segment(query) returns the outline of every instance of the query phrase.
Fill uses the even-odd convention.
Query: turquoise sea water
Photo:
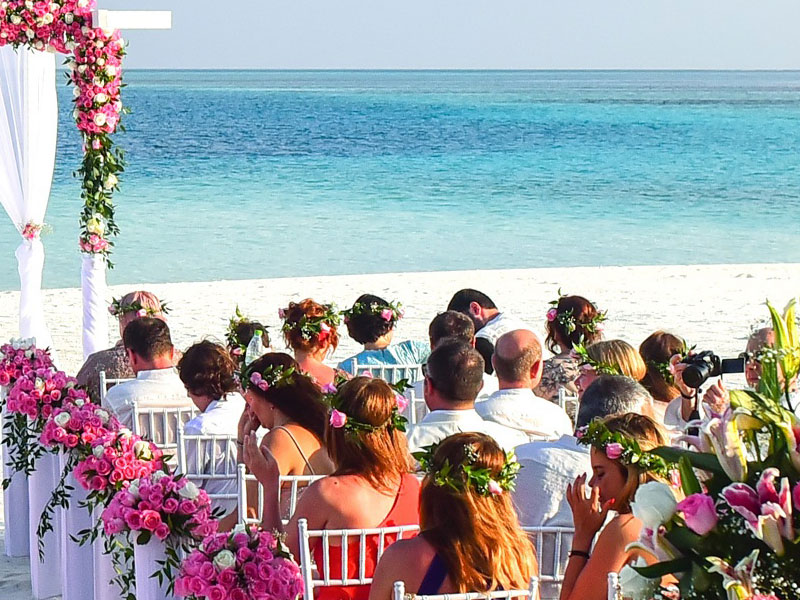
[[[800,261],[800,72],[193,72],[133,71],[126,74],[127,133],[118,137],[130,163],[117,199],[120,228],[110,282],[202,280],[345,273],[547,266]],[[55,230],[45,238],[47,254],[44,283],[47,287],[78,286],[77,218],[81,207],[78,182],[70,175],[79,161],[80,140],[70,119],[70,89],[60,85],[61,117],[57,166],[47,220]],[[0,224],[0,290],[18,287],[13,251],[18,241],[5,217]]]

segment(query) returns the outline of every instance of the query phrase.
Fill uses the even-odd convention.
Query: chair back
[[[560,590],[569,557],[568,553],[571,546],[574,529],[567,527],[522,527],[535,547],[539,570],[538,576],[541,596],[543,600],[552,598],[557,599],[560,594]]]
[[[613,573],[608,573],[607,580],[607,600],[622,600],[623,597],[622,592],[622,588],[619,579],[618,573],[611,572]]]
[[[236,436],[214,435],[189,435],[184,433],[183,423],[178,421],[177,449],[178,463],[178,472],[207,492],[212,502],[217,501],[236,502],[238,498],[237,489],[237,480],[238,479]]]
[[[132,380],[132,378],[108,378],[104,369],[99,372],[99,396],[101,405],[105,405],[105,398],[109,388],[110,388],[117,384]]]
[[[183,425],[196,416],[199,412],[195,406],[163,407],[149,407],[141,408],[135,403],[133,407],[132,432],[155,443],[167,454],[170,450],[174,454],[178,447],[178,434],[179,424]]]
[[[410,425],[415,425],[425,417],[430,411],[423,397],[418,396],[413,387],[409,387],[403,394],[408,401],[408,405],[405,410],[401,413],[408,421]]]
[[[384,365],[368,364],[362,365],[355,361],[351,364],[353,369],[352,374],[358,376],[367,371],[373,377],[382,379],[388,383],[393,384],[405,379],[411,384],[423,378],[422,370],[422,366],[416,363]]]
[[[365,529],[309,530],[306,519],[300,519],[298,523],[300,555],[300,568],[304,583],[304,600],[314,600],[314,588],[337,586],[345,586],[368,585],[372,583],[372,573],[367,573],[367,561],[373,562],[373,569],[388,546],[401,539],[408,539],[415,536],[419,531],[419,525],[407,525]],[[351,574],[349,568],[352,546],[358,550],[356,573]],[[320,543],[322,558],[321,563],[315,564],[312,553],[312,544],[316,547],[316,543]],[[334,564],[331,559],[332,549],[334,554],[340,554],[339,564]],[[332,539],[339,543],[331,544]],[[374,547],[375,554],[371,555]]]
[[[239,464],[238,469],[238,483],[237,490],[239,522],[249,525],[258,525],[262,522],[264,506],[263,501],[263,486],[253,475],[247,473],[245,465]],[[324,477],[324,475],[303,475],[299,476],[279,476],[280,487],[278,493],[279,502],[281,509],[281,519],[285,526],[293,515],[296,509],[297,502],[303,490],[314,482]],[[251,505],[255,507],[256,516],[250,518],[248,509]]]
[[[406,600],[407,597],[416,600],[490,600],[520,598],[529,598],[532,600],[536,600],[538,588],[538,579],[532,576],[528,589],[524,590],[498,590],[490,592],[475,592],[448,594],[426,595],[410,594],[406,595],[404,582],[400,581],[395,582],[393,586],[393,600]]]
[[[576,394],[572,394],[564,387],[559,387],[558,392],[558,397],[557,404],[569,414],[574,414],[569,409],[576,409],[579,403],[579,396]]]

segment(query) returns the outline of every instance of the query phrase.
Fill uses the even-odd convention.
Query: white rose
[[[44,47],[44,43],[41,40],[37,40],[34,45],[35,49],[42,51]]]
[[[21,22],[21,17],[17,15],[12,15],[10,18],[12,24],[17,25],[19,25]]]
[[[106,115],[103,113],[100,112],[96,113],[93,120],[95,124],[99,127],[101,127],[105,125],[107,120]]]
[[[78,66],[77,69],[80,74],[82,74],[86,71],[87,67],[87,65],[86,64],[82,64]]]
[[[69,413],[63,412],[54,417],[54,421],[57,425],[61,427],[65,427],[68,422],[70,421],[70,417]]]
[[[137,479],[131,482],[128,488],[128,492],[136,499],[139,500],[139,480]]]
[[[105,59],[101,57],[100,57],[96,59],[96,64],[101,67],[105,65]]]
[[[79,88],[75,87],[73,89],[73,96],[76,98],[80,96],[81,92]]]
[[[214,566],[221,571],[222,570],[235,566],[236,561],[235,556],[231,551],[227,550],[222,550],[214,557],[213,562]]]
[[[74,404],[79,407],[80,407],[84,406],[85,402],[83,399],[78,399],[74,401]]]
[[[48,25],[52,23],[54,19],[53,15],[50,13],[46,13],[43,17],[43,24]]]
[[[117,73],[117,69],[114,65],[109,65],[105,67],[105,71],[108,76],[111,77],[115,77]]]
[[[102,409],[98,409],[95,411],[95,415],[101,420],[101,423],[106,424],[110,418],[110,415],[106,410]]]
[[[199,494],[199,489],[193,482],[187,481],[185,486],[178,490],[178,495],[186,499],[190,500],[194,500]]]
[[[97,235],[101,236],[105,233],[104,225],[100,217],[93,217],[87,221],[86,229],[89,233],[93,233]]]
[[[29,29],[25,31],[26,35],[29,39],[33,39],[35,36],[35,34],[33,30],[31,29]]]
[[[96,94],[94,97],[94,101],[99,104],[104,104],[108,101],[108,97],[106,94],[101,92],[101,93]]]
[[[153,482],[157,482],[164,478],[169,476],[164,472],[162,471],[156,471],[151,475],[151,479]]]
[[[134,453],[137,458],[141,458],[146,460],[152,457],[152,453],[148,442],[140,440],[135,442],[133,447]]]
[[[106,179],[104,183],[106,189],[110,189],[114,187],[118,182],[118,178],[113,174],[109,174]]]
[[[237,523],[231,531],[231,535],[234,535],[238,533],[247,533],[247,529],[245,525],[242,523]]]
[[[50,10],[54,12],[59,10],[60,8],[59,4],[58,4],[55,2],[51,2],[50,5]]]
[[[34,5],[33,1],[31,0],[26,0],[25,3],[26,8],[31,9],[33,9]]]
[[[65,23],[65,24],[69,25],[73,23],[74,19],[74,17],[73,13],[69,12],[68,12],[63,15],[63,19]]]
[[[77,44],[73,41],[69,41],[65,43],[66,50],[73,51],[77,46]]]
[[[628,598],[652,598],[658,589],[660,581],[659,579],[650,579],[641,575],[633,569],[631,565],[626,565],[619,571],[619,580],[623,597]],[[647,562],[640,558],[634,564],[634,566],[647,566]]]
[[[97,458],[101,458],[103,455],[104,451],[104,447],[100,445],[96,446],[92,449],[92,451],[93,455]]]
[[[660,482],[648,482],[638,488],[631,506],[633,515],[642,522],[644,528],[655,530],[661,525],[669,521],[676,511],[677,502],[673,493],[668,485]]]
[[[126,428],[120,428],[118,432],[119,436],[123,438],[127,439],[132,437],[132,433],[130,429]]]
[[[80,113],[76,108],[73,112],[73,119],[77,121],[80,115]]]

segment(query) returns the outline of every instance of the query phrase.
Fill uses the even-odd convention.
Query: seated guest
[[[135,405],[140,409],[165,408],[190,408],[192,404],[185,387],[174,367],[174,349],[167,324],[161,318],[143,317],[133,321],[126,326],[123,335],[123,341],[129,362],[135,375],[135,379],[115,385],[106,394],[104,407],[112,411],[125,426],[133,429],[133,411]],[[165,440],[153,439],[157,444]],[[155,435],[154,431],[147,436]]]
[[[403,316],[399,303],[390,303],[379,297],[367,293],[358,298],[351,308],[343,312],[348,334],[357,342],[364,345],[364,351],[339,363],[338,368],[355,375],[356,365],[373,365],[422,364],[430,351],[425,343],[416,341],[405,341],[391,345],[398,320]]]
[[[370,592],[370,600],[389,600],[392,596],[394,581],[404,581],[407,593],[422,595],[528,589],[531,577],[538,573],[536,558],[532,545],[520,527],[509,496],[517,467],[490,437],[477,433],[461,433],[448,437],[431,453],[422,460],[426,473],[420,496],[420,533],[419,537],[394,543],[382,557],[376,570]]]
[[[118,300],[114,299],[108,311],[117,318],[120,340],[111,348],[95,352],[88,357],[76,376],[78,384],[85,387],[95,402],[100,402],[99,377],[100,371],[105,371],[107,379],[131,379],[136,376],[129,363],[122,339],[123,333],[127,324],[136,319],[145,316],[158,318],[163,320],[166,310],[154,294],[144,291],[137,291],[126,294]]]
[[[507,450],[528,441],[528,436],[522,432],[499,424],[484,420],[475,410],[475,400],[481,388],[484,370],[483,359],[476,349],[463,341],[445,339],[430,353],[425,370],[424,398],[430,412],[417,424],[411,427],[408,433],[409,447],[414,451],[438,442],[454,433],[465,432],[484,433],[494,438],[500,446]]]
[[[464,314],[456,311],[448,310],[435,316],[429,326],[429,333],[430,349],[433,350],[441,340],[448,338],[458,339],[467,343],[474,347],[475,343],[474,330],[474,325],[471,319]],[[484,373],[483,380],[483,386],[476,400],[479,401],[487,399],[490,395],[498,389],[497,377]],[[415,395],[420,398],[424,397],[424,379],[414,383],[413,387]]]
[[[507,333],[498,338],[492,360],[499,383],[499,390],[491,395],[487,400],[476,404],[477,413],[485,419],[520,431],[532,438],[555,438],[573,433],[572,423],[563,408],[554,403],[534,395],[533,389],[539,382],[542,372],[541,348],[536,335],[527,330],[516,330]]]
[[[519,446],[514,450],[522,467],[512,496],[522,527],[573,527],[572,513],[565,496],[566,489],[578,476],[591,470],[590,452],[586,446],[579,445],[577,438],[570,434],[561,436],[558,440],[533,442]],[[596,379],[585,392],[581,401],[576,421],[576,429],[581,429],[595,419],[602,419],[612,415],[630,413],[641,413],[644,406],[651,401],[649,395],[643,387],[627,377],[603,375]],[[542,555],[538,557],[543,565],[553,565],[554,540],[547,536],[543,538]],[[560,584],[543,584],[539,587],[542,600],[559,598]],[[562,545],[562,563],[566,562],[568,546]],[[542,573],[549,576],[555,573]]]
[[[639,352],[646,365],[646,375],[640,382],[650,393],[653,399],[654,410],[656,421],[665,425],[666,412],[670,403],[681,396],[681,391],[675,384],[674,377],[670,369],[670,360],[673,355],[685,353],[686,343],[682,338],[664,331],[656,331],[643,341],[639,348]],[[672,424],[667,427],[675,426]]]
[[[200,413],[184,425],[184,433],[188,435],[211,435],[236,436],[238,424],[245,407],[245,400],[236,390],[238,386],[234,378],[235,365],[226,349],[209,341],[202,341],[190,347],[183,355],[177,366],[180,378],[188,394]],[[231,474],[236,472],[237,457],[235,447],[230,456],[224,456],[225,448],[206,448],[195,443],[187,446],[186,460],[189,469],[211,474],[225,472],[225,462],[229,464]],[[200,486],[211,494],[236,494],[237,486],[236,481],[208,479]],[[236,508],[236,499],[214,503],[229,513]],[[212,456],[200,457],[199,465],[197,452],[217,453],[217,464],[211,465]]]
[[[663,477],[642,469],[637,462],[628,461],[626,452],[618,458],[612,459],[604,441],[584,435],[580,441],[591,445],[592,478],[588,481],[592,493],[586,494],[586,474],[579,475],[571,486],[567,486],[567,499],[572,509],[575,529],[570,555],[561,589],[561,600],[607,600],[606,584],[608,573],[619,572],[622,567],[640,558],[652,563],[653,557],[648,553],[628,546],[639,540],[642,524],[631,512],[631,502],[639,486],[650,481],[663,481]],[[608,417],[602,421],[605,429],[637,443],[640,449],[646,451],[665,444],[665,439],[658,425],[649,417],[632,413]],[[606,525],[606,518],[612,507],[616,515]]]
[[[402,421],[398,414],[395,393],[387,383],[377,378],[356,377],[341,386],[329,399],[333,409],[325,434],[325,445],[337,468],[331,475],[313,483],[299,499],[295,513],[285,528],[287,546],[295,556],[299,556],[298,519],[307,519],[309,530],[332,529],[360,529],[419,524],[419,482],[412,472],[412,461],[408,451],[405,436],[397,427]],[[272,510],[265,510],[264,529],[285,531],[277,511],[278,465],[272,453],[258,449],[254,436],[248,435],[245,445],[245,458],[255,476],[264,484],[264,506],[273,506]],[[317,600],[367,600],[370,586],[323,587],[316,595]],[[332,537],[329,560],[331,578],[342,577],[342,550],[337,537]],[[379,539],[369,537],[366,546],[366,577],[372,576],[376,565]],[[356,577],[358,573],[359,543],[351,538],[347,551],[348,578]],[[311,549],[318,569],[323,563],[322,544],[318,543]],[[386,546],[394,541],[393,535],[384,539]]]
[[[580,374],[579,362],[572,351],[574,346],[580,344],[590,345],[602,339],[601,323],[606,319],[606,313],[599,311],[593,303],[581,296],[561,296],[548,311],[546,323],[547,335],[545,342],[547,349],[555,355],[544,362],[542,377],[540,383],[534,390],[537,396],[553,401],[558,400],[559,388],[563,388],[571,395],[576,395],[578,391],[575,382]]]
[[[472,289],[462,289],[454,294],[446,309],[458,311],[472,318],[476,332],[476,340],[475,347],[480,353],[484,360],[486,372],[490,375],[493,371],[491,363],[491,358],[497,338],[510,331],[518,329],[530,329],[525,323],[507,313],[500,312],[496,305],[485,293]]]
[[[647,373],[647,368],[639,352],[624,340],[614,339],[616,340],[600,341],[586,347],[577,346],[576,351],[580,365],[581,372],[575,382],[580,394],[600,375],[621,375],[629,377],[640,383]]]
[[[237,306],[235,317],[230,319],[228,329],[226,333],[226,343],[228,351],[239,369],[243,362],[244,364],[248,349],[253,339],[256,335],[260,335],[260,344],[262,348],[269,351],[270,345],[270,341],[266,326],[257,321],[252,321],[244,317]]]
[[[282,331],[286,344],[294,353],[301,371],[308,374],[322,387],[334,382],[335,370],[322,362],[335,351],[339,340],[337,329],[340,321],[339,313],[330,305],[322,305],[309,298],[297,303],[291,302],[287,308],[280,311],[283,316]]]

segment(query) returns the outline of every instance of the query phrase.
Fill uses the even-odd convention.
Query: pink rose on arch
[[[613,442],[606,445],[605,450],[606,456],[611,460],[616,460],[620,458],[623,451],[623,447],[620,443]]]
[[[718,519],[713,499],[708,495],[700,493],[696,493],[689,496],[677,504],[677,511],[683,512],[685,522],[690,529],[699,535],[703,536],[710,532],[717,525]]]
[[[335,409],[333,409],[331,413],[329,422],[332,427],[338,429],[344,427],[347,421],[347,416],[346,414]]]

